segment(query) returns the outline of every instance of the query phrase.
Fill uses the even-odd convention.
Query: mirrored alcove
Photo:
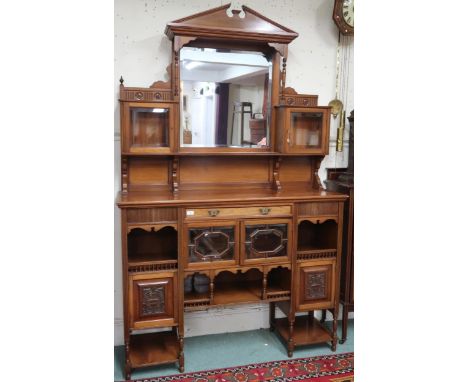
[[[269,147],[269,133],[271,102],[271,92],[272,62],[268,60],[264,54],[260,52],[191,47],[183,47],[180,51],[180,76],[181,82],[180,133],[181,147],[231,147],[262,148]]]

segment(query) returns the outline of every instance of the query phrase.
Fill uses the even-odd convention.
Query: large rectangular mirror
[[[181,105],[180,126],[181,147],[228,147],[261,148],[269,147],[270,138],[269,133],[271,102],[271,90],[272,64],[263,53],[258,52],[188,47],[183,47],[180,52]]]

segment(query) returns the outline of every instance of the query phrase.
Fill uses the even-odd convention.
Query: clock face
[[[354,0],[344,0],[342,10],[343,14],[343,18],[346,23],[352,27],[354,27]]]

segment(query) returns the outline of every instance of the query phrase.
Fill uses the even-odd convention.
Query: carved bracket
[[[280,158],[279,156],[274,158],[273,169],[273,185],[272,183],[273,189],[275,189],[277,191],[281,191],[282,187],[280,182],[279,173],[280,172],[281,156]]]
[[[175,36],[174,39],[173,48],[174,52],[179,52],[181,48],[192,41],[197,40],[197,37],[193,36]]]
[[[269,46],[273,48],[283,57],[287,58],[288,54],[288,46],[287,44],[273,43],[268,43]]]
[[[313,162],[313,170],[312,187],[320,191],[323,191],[324,189],[319,176],[318,173],[320,168],[321,160],[314,159]]]

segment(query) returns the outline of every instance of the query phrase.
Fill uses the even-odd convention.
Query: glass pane
[[[269,225],[246,225],[246,240],[245,245],[246,255],[248,259],[273,257],[282,256],[287,256],[287,224],[273,224]]]
[[[132,108],[131,111],[132,137],[132,147],[168,147],[169,113],[169,109],[165,108]]]
[[[180,110],[180,144],[184,147],[243,147],[256,148],[269,147],[269,134],[268,130],[271,106],[271,95],[272,63],[269,57],[260,52],[248,51],[239,51],[228,49],[214,49],[190,47],[183,47],[180,52],[181,98],[182,104]]]
[[[195,228],[189,229],[189,262],[198,262],[224,260],[230,260],[234,258],[234,227],[211,227],[209,228]]]
[[[291,115],[292,145],[305,147],[320,148],[321,144],[321,134],[323,117],[323,113],[303,112],[293,112]]]

